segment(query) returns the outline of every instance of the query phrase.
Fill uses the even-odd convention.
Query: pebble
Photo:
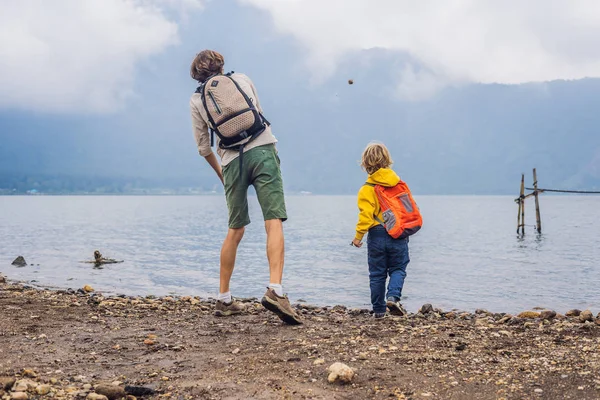
[[[233,350],[232,353],[233,354],[237,354],[241,351],[239,350],[241,349],[237,348]]]
[[[543,392],[543,390],[541,388],[537,388],[533,391],[538,394],[544,393]]]
[[[328,376],[328,382],[333,383],[339,382],[340,383],[350,383],[353,379],[355,374],[354,370],[345,364],[337,362],[333,364],[328,368],[329,375]]]
[[[325,363],[325,360],[321,358],[322,359],[318,359],[313,362],[314,365],[321,365]]]
[[[367,353],[363,352],[359,353],[359,359],[362,360],[366,360],[368,357]]]
[[[579,319],[581,322],[585,322],[589,321],[592,322],[593,320],[593,315],[591,311],[589,310],[585,310],[579,315]]]
[[[10,399],[17,400],[27,400],[29,397],[27,393],[25,392],[12,392],[11,395]]]
[[[94,292],[94,288],[93,287],[89,285],[86,285],[82,288],[84,292],[89,293]]]

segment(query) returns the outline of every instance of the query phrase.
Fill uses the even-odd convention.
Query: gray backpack
[[[242,157],[244,146],[264,132],[269,123],[257,109],[248,96],[231,76],[234,72],[224,74],[217,74],[210,77],[196,89],[196,93],[200,94],[209,122],[209,128],[211,135],[211,146],[214,145],[214,133],[220,138],[219,147],[223,149],[239,150]]]

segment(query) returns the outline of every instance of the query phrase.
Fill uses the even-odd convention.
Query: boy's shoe
[[[391,314],[397,316],[404,316],[406,315],[406,311],[399,301],[396,301],[394,298],[390,297],[387,301],[386,305],[390,313]]]
[[[244,308],[242,304],[232,300],[229,304],[218,300],[215,306],[215,310],[214,315],[220,317],[229,316],[239,314],[243,312]]]
[[[298,316],[292,308],[288,299],[285,295],[282,297],[277,295],[273,289],[268,288],[261,301],[261,303],[264,307],[270,311],[274,312],[281,320],[287,324],[294,325],[298,325],[302,324],[302,323]]]
[[[385,312],[381,313],[373,313],[373,318],[378,319],[385,318],[386,314]]]

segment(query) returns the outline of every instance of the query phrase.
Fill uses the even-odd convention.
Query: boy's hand
[[[362,246],[362,242],[359,240],[355,238],[354,238],[352,242],[352,245],[358,248],[360,248]]]

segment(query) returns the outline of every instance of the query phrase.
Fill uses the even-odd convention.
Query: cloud
[[[410,99],[421,99],[447,85],[472,82],[513,84],[600,76],[600,2],[593,0],[508,0],[504,1],[488,0],[326,0],[238,0],[269,12],[277,29],[298,39],[308,51],[307,65],[318,79],[325,79],[335,71],[338,62],[344,54],[371,48],[381,48],[404,53],[412,60],[398,71],[400,96]]]
[[[32,110],[44,112],[69,113],[76,112],[103,113],[118,110],[131,95],[136,65],[178,42],[177,24],[166,16],[172,10],[176,13],[203,6],[201,0],[21,0],[0,2],[0,108]]]

